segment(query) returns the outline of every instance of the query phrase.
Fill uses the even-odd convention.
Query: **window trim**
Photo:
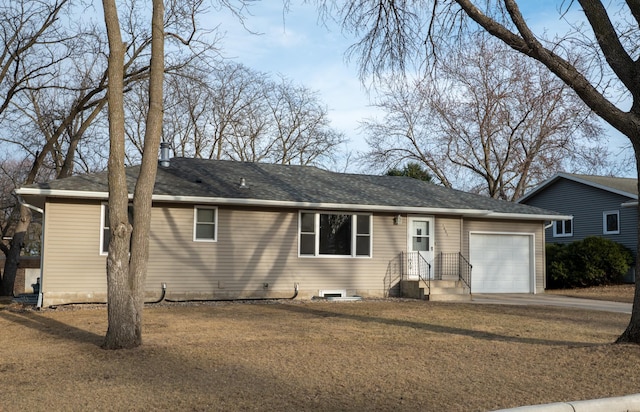
[[[100,253],[98,253],[102,256],[108,256],[108,241],[106,245],[105,244],[104,233],[107,226],[109,222],[106,222],[106,213],[108,209],[108,202],[101,202],[100,231]],[[128,214],[130,222],[134,221],[133,220],[133,205],[130,201],[128,204]],[[107,250],[104,250],[106,246]]]
[[[108,256],[108,250],[105,251],[105,227],[108,223],[105,218],[106,218],[106,214],[108,203],[106,202],[102,202],[100,212],[100,231],[99,235],[100,239],[99,251],[99,255],[104,256]],[[107,249],[108,247],[108,240],[107,242]]]
[[[193,233],[192,238],[193,242],[217,243],[218,239],[218,207],[214,206],[201,206],[195,205],[193,208],[193,224],[192,229]],[[214,227],[214,239],[204,239],[197,238],[197,227],[198,223],[197,218],[197,214],[199,209],[206,210],[214,210],[214,219],[213,223]]]
[[[320,297],[324,297],[322,298],[329,297],[347,297],[347,293],[346,289],[342,289],[338,290],[319,290],[318,295]],[[339,295],[340,296],[335,296],[335,295]]]
[[[570,219],[566,220],[559,220],[553,221],[553,237],[573,237],[574,219]],[[565,222],[567,222],[568,221],[572,222],[571,223],[571,232],[567,232],[559,233],[557,231],[557,222],[562,222],[563,224],[563,229],[567,229],[565,227]]]
[[[603,214],[603,234],[608,235],[616,234],[620,234],[620,214],[619,210],[610,210],[608,211],[604,211]],[[607,228],[607,217],[611,215],[615,215],[616,217],[617,225],[617,229],[613,231],[608,231]]]
[[[373,214],[369,213],[346,211],[326,211],[300,210],[298,213],[298,228],[297,232],[298,242],[297,250],[299,258],[327,258],[331,259],[338,258],[346,258],[371,259],[373,256]],[[349,215],[351,218],[351,254],[347,255],[329,254],[320,254],[320,215]],[[314,254],[301,254],[301,243],[303,234],[314,235]],[[314,232],[302,232],[302,214],[312,214],[314,218]],[[369,253],[366,255],[357,255],[357,241],[358,237],[365,237],[369,237]],[[357,233],[357,219],[360,217],[367,217],[369,224],[369,234],[361,234]]]

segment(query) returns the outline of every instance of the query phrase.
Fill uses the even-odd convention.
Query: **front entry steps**
[[[430,288],[423,280],[401,280],[401,291],[402,297],[435,301],[454,301],[467,302],[471,301],[471,294],[469,288],[465,286],[463,282],[459,280],[430,280]]]

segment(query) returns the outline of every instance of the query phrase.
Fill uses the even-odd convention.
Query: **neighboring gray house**
[[[563,173],[559,173],[518,199],[519,203],[542,208],[546,208],[574,217],[571,219],[554,221],[546,231],[546,239],[548,243],[568,243],[583,239],[588,236],[598,236],[613,240],[631,249],[635,256],[637,241],[637,210],[638,192],[637,179],[596,176]]]
[[[293,297],[296,284],[299,297],[338,296],[380,297],[406,294],[410,290],[435,295],[437,281],[453,280],[458,288],[464,280],[463,293],[487,292],[538,293],[544,290],[544,228],[548,221],[569,218],[555,212],[453,190],[411,178],[336,173],[310,167],[180,158],[161,160],[153,197],[149,267],[146,282],[148,299],[157,299],[166,284],[166,298],[173,300]],[[16,191],[23,201],[44,214],[40,298],[41,305],[107,300],[105,266],[109,234],[107,211],[107,173],[96,173],[22,187]],[[140,168],[130,166],[126,171],[131,191]]]

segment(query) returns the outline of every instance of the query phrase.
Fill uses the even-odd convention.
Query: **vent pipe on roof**
[[[244,178],[242,178],[240,179],[239,188],[244,189],[248,188],[247,184],[246,183],[246,179]]]
[[[169,167],[170,163],[170,144],[167,142],[164,142],[160,143],[160,160],[159,162],[160,166],[165,167]]]

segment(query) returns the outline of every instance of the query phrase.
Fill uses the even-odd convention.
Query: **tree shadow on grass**
[[[450,326],[431,324],[427,322],[397,319],[393,319],[371,316],[366,316],[341,312],[325,310],[310,307],[306,305],[294,305],[285,304],[273,306],[274,308],[320,317],[333,317],[357,321],[367,323],[373,322],[391,326],[415,329],[441,334],[451,334],[492,341],[498,341],[510,343],[520,343],[536,345],[557,346],[595,346],[600,345],[590,342],[582,342],[544,339],[518,336],[511,336],[484,331],[480,331]]]
[[[104,340],[104,336],[49,318],[33,312],[12,312],[4,310],[0,312],[0,319],[3,319],[54,337],[65,339],[81,343],[88,343],[100,346]]]

